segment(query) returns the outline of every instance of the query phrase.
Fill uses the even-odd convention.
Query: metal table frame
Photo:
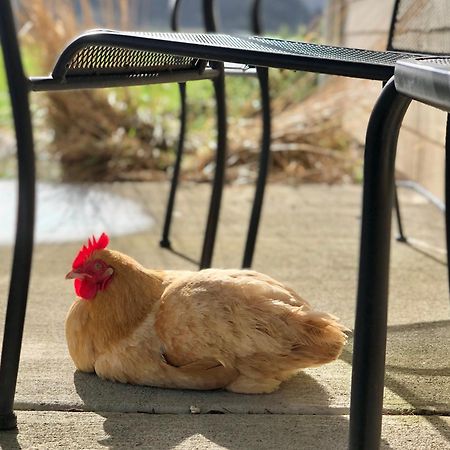
[[[358,429],[363,424],[358,424],[356,416],[365,404],[367,411],[365,426],[377,421],[377,411],[382,411],[383,386],[378,381],[384,379],[385,365],[385,348],[387,329],[388,285],[375,283],[371,279],[388,281],[391,223],[391,209],[395,185],[394,176],[396,151],[399,132],[405,114],[412,100],[417,100],[450,113],[450,57],[420,57],[396,62],[394,76],[385,86],[372,112],[367,129],[364,165],[364,185],[360,261],[354,341],[350,435],[350,448],[358,448]],[[445,208],[447,255],[449,255],[450,218],[449,143],[446,138],[445,179]],[[367,392],[363,387],[366,383],[373,386],[373,396],[369,397]],[[450,121],[447,113],[447,137],[449,131]],[[378,404],[371,403],[374,398],[378,398]],[[447,263],[449,278],[450,283],[450,269]]]

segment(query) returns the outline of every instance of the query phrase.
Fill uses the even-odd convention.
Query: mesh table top
[[[243,37],[219,34],[122,32],[110,30],[93,30],[81,35],[69,44],[61,54],[53,71],[53,78],[60,78],[72,75],[86,75],[122,73],[149,74],[161,71],[173,71],[201,67],[200,61],[217,62],[228,62],[252,66],[273,67],[363,78],[386,80],[393,75],[395,63],[400,59],[421,55],[396,52],[384,52],[360,49],[338,47],[326,45],[253,36]]]

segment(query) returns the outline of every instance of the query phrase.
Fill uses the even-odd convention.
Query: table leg
[[[9,2],[3,2],[0,18],[0,41],[8,83],[15,128],[17,148],[18,174],[18,201],[17,224],[8,302],[6,314],[0,366],[0,430],[9,429],[16,427],[16,418],[13,408],[20,355],[27,299],[32,257],[34,229],[35,172],[32,127],[29,100],[29,84],[22,67],[20,54],[14,22],[13,12]]]
[[[9,293],[5,322],[0,368],[0,430],[14,428],[16,424],[16,419],[13,409],[20,355],[30,275],[33,246],[35,198],[35,173],[32,130],[27,90],[24,85],[25,79],[18,69],[14,70],[6,64],[12,101],[17,143],[18,175],[18,205],[16,233]]]
[[[449,291],[450,293],[450,264],[448,263],[450,258],[450,114],[447,114],[446,130],[445,155],[445,221],[446,237],[447,259],[447,271],[448,277]]]
[[[350,429],[349,448],[353,450],[359,449],[370,450],[379,448],[380,442],[383,399],[387,321],[387,309],[391,220],[393,200],[395,155],[399,129],[410,100],[397,93],[392,78],[384,88],[373,110],[367,130],[364,169],[364,185],[359,277],[354,338],[350,416]]]

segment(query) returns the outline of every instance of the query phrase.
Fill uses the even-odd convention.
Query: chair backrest
[[[181,0],[170,0],[169,3],[170,16],[170,20],[171,30],[175,32],[177,32],[179,27],[179,15],[181,3]]]
[[[29,153],[33,148],[32,132],[28,97],[29,87],[28,80],[24,72],[12,6],[9,0],[0,1],[0,46],[3,56],[3,62],[7,78],[12,107],[13,116],[16,126],[16,133],[18,152],[22,158],[19,162],[19,172],[21,169],[21,161],[23,161],[23,156],[30,157]],[[18,132],[19,129],[23,131]]]
[[[201,0],[202,8],[203,23],[205,31],[210,32],[215,32],[219,31],[217,16],[217,11],[218,7],[217,0]],[[250,16],[249,21],[251,33],[257,35],[261,34],[262,27],[261,26],[261,0],[250,0]],[[171,13],[171,27],[173,31],[179,31],[179,19],[182,0],[169,0],[169,5]]]
[[[395,0],[391,25],[388,40],[388,50],[416,52],[435,54],[450,54],[450,0]]]

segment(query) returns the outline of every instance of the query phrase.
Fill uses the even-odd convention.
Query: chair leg
[[[398,233],[396,239],[398,242],[407,243],[407,238],[405,234],[404,233],[403,224],[398,196],[398,186],[396,185],[394,189],[394,206],[396,217]]]
[[[267,177],[269,168],[270,158],[271,130],[271,120],[270,97],[269,86],[268,69],[260,67],[257,70],[262,102],[262,136],[259,169],[255,193],[247,236],[242,265],[243,268],[251,268],[253,257],[259,225]]]
[[[381,431],[387,325],[387,311],[390,241],[392,206],[394,190],[394,178],[395,156],[399,129],[410,100],[398,94],[392,79],[384,88],[375,106],[370,119],[367,132],[364,168],[364,186],[359,276],[355,325],[352,376],[349,448],[353,450],[359,449],[370,450],[379,448]]]
[[[18,201],[17,222],[12,269],[6,315],[0,365],[0,430],[16,428],[16,418],[13,409],[27,300],[33,247],[35,191],[35,173],[32,128],[29,105],[27,81],[22,71],[20,56],[16,42],[11,42],[15,37],[15,31],[12,26],[13,22],[12,11],[4,10],[2,19],[6,24],[2,23],[0,27],[0,35],[8,81],[16,133],[18,168]]]
[[[30,167],[22,175],[19,184],[19,198],[18,221],[14,251],[13,262],[5,324],[0,367],[0,430],[16,428],[16,419],[13,408],[19,363],[29,284],[33,245],[34,217],[34,176]],[[29,166],[33,165],[33,161],[22,163]]]
[[[449,292],[450,290],[450,267],[449,263],[450,253],[450,178],[449,180],[450,174],[450,114],[447,114],[446,130],[445,157],[445,212],[446,234],[447,256],[448,281],[449,285]]]
[[[215,240],[217,230],[221,201],[225,176],[226,150],[227,121],[226,116],[225,87],[223,65],[221,63],[221,74],[213,80],[217,110],[217,139],[216,164],[209,210],[200,262],[200,270],[211,266]]]
[[[186,83],[180,83],[179,86],[181,108],[180,115],[180,128],[176,159],[174,166],[169,195],[167,204],[162,236],[160,242],[160,246],[164,248],[171,248],[171,245],[169,237],[177,188],[179,180],[181,164],[183,155],[186,129],[187,112],[186,99]]]

